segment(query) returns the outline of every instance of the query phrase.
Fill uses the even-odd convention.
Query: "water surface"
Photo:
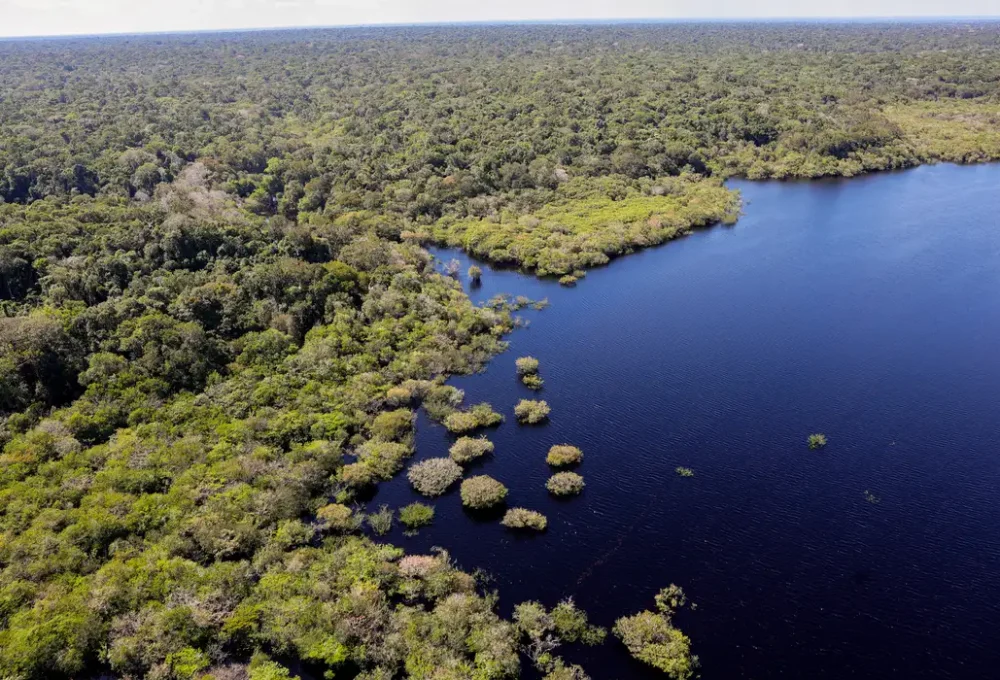
[[[719,227],[624,258],[593,272],[575,289],[484,265],[483,285],[469,292],[479,302],[501,291],[551,300],[547,311],[522,313],[532,324],[510,336],[511,350],[495,359],[484,374],[453,379],[472,403],[489,400],[508,422],[489,434],[498,449],[492,458],[474,467],[511,487],[510,504],[541,510],[551,521],[545,535],[523,537],[464,513],[456,491],[436,501],[436,524],[410,539],[395,530],[389,539],[413,552],[443,545],[465,569],[485,568],[493,575],[505,613],[520,600],[537,599],[550,605],[570,595],[601,624],[651,605],[660,586],[681,584],[699,607],[677,617],[703,661],[703,679],[987,679],[1000,675],[1000,235],[1000,166],[938,166],[856,179],[807,183],[735,183],[745,198],[745,216],[733,227]],[[553,501],[546,492],[546,450],[555,443],[573,443],[584,449],[585,494],[570,501]],[[525,354],[538,357],[553,418],[544,427],[519,427],[512,416],[515,402],[533,395],[515,377],[514,359]],[[594,679],[656,677],[613,640],[599,649],[566,649],[567,659],[585,664]],[[422,415],[418,424],[418,458],[446,455],[451,438]],[[417,498],[403,476],[381,487],[375,502],[400,506]],[[831,443],[821,452],[808,451],[804,440],[812,432],[824,432]],[[694,478],[678,477],[677,466],[694,468]],[[467,269],[467,256],[438,250],[441,258],[458,257]]]

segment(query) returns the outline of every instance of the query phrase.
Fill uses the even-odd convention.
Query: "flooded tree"
[[[521,400],[515,407],[515,414],[520,424],[538,424],[547,420],[550,413],[550,408],[547,402],[538,400]]]
[[[503,503],[508,493],[507,487],[493,478],[486,475],[481,475],[468,478],[461,483],[461,497],[463,505],[472,509],[485,509]]]

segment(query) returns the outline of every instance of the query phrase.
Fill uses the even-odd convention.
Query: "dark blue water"
[[[682,585],[699,607],[677,618],[703,661],[703,679],[968,679],[1000,676],[1000,168],[940,166],[850,180],[809,183],[735,183],[745,197],[745,216],[733,228],[719,227],[617,261],[592,273],[574,290],[512,272],[487,270],[475,300],[506,292],[551,300],[547,311],[523,313],[532,325],[511,335],[511,350],[494,361],[486,373],[452,380],[472,403],[488,399],[509,421],[489,435],[498,451],[479,468],[510,486],[510,502],[546,512],[551,524],[545,535],[522,537],[464,514],[456,491],[438,500],[436,524],[415,538],[390,537],[413,552],[445,546],[464,568],[490,570],[506,611],[517,601],[535,598],[549,604],[571,595],[601,624],[651,605],[656,590],[671,583]],[[585,494],[567,502],[552,501],[545,490],[547,448],[566,441],[584,449]],[[524,354],[539,357],[553,419],[547,427],[523,428],[514,423],[513,405],[531,394],[515,377],[514,359]],[[603,648],[565,650],[597,678],[656,678],[612,639]],[[418,428],[418,458],[446,455],[450,438],[422,416]],[[402,477],[381,488],[375,503],[405,504],[416,497]],[[820,452],[809,451],[804,440],[812,432],[824,432],[831,443]],[[693,479],[674,474],[680,465],[695,469]]]

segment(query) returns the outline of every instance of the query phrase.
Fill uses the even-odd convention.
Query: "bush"
[[[576,495],[582,492],[585,486],[584,480],[582,476],[573,472],[562,472],[554,475],[547,481],[546,487],[551,494],[558,496],[565,496]]]
[[[578,281],[578,277],[571,275],[565,275],[559,279],[559,283],[564,286],[571,287],[576,285]]]
[[[394,513],[387,505],[382,505],[377,512],[368,515],[367,520],[370,527],[375,534],[381,536],[390,532],[392,528]]]
[[[408,409],[400,409],[396,410],[383,412],[376,416],[370,427],[373,438],[385,441],[398,441],[410,434],[413,426],[414,416],[413,412]]]
[[[647,611],[618,619],[612,631],[625,645],[634,657],[662,671],[675,680],[687,680],[694,676],[698,658],[691,655],[689,638],[672,625],[672,617],[677,608],[685,605],[687,601],[682,590],[674,585],[664,589],[656,596],[657,612]]]
[[[685,467],[677,467],[675,471],[679,476],[686,477],[693,477],[695,473],[692,469]]]
[[[513,529],[531,529],[539,531],[545,530],[547,526],[547,518],[541,513],[523,508],[514,508],[507,511],[501,522],[503,526]]]
[[[530,389],[537,390],[541,389],[545,381],[537,375],[526,375],[522,377],[522,383]]]
[[[324,506],[317,511],[317,518],[325,529],[336,531],[347,532],[358,529],[359,521],[350,508],[343,504],[335,503]]]
[[[473,265],[468,270],[468,275],[470,279],[473,283],[480,283],[483,271],[480,267]]]
[[[827,445],[827,439],[824,434],[818,433],[820,434],[811,434],[808,438],[808,444],[809,448],[814,450],[819,449]]]
[[[376,477],[382,480],[389,480],[403,469],[406,460],[412,453],[411,445],[395,442],[376,440],[370,440],[358,447],[357,452],[358,460],[363,463],[372,473]]]
[[[521,400],[515,407],[515,414],[518,420],[522,424],[537,424],[543,422],[548,418],[550,411],[549,405],[545,401],[527,400]]]
[[[547,455],[546,461],[550,466],[557,467],[561,467],[579,464],[583,458],[583,453],[578,447],[566,444],[561,445],[555,445],[551,447]]]
[[[468,463],[494,451],[494,444],[484,437],[477,438],[467,437],[461,437],[452,445],[449,451],[450,458],[457,463],[462,464]]]
[[[412,485],[418,492],[431,497],[441,495],[462,476],[462,468],[455,462],[447,458],[435,458],[426,460],[411,467],[407,476]]]
[[[498,425],[503,421],[503,416],[493,410],[491,405],[487,403],[481,403],[472,407],[467,411],[456,411],[447,416],[444,421],[445,426],[452,434],[465,434],[480,428],[491,427]]]
[[[434,508],[423,503],[415,502],[400,509],[399,514],[399,519],[408,529],[413,530],[428,525],[432,522],[435,513]]]
[[[461,498],[464,506],[474,509],[482,509],[491,507],[504,502],[509,490],[500,482],[486,475],[480,475],[464,480],[461,486]]]
[[[516,359],[516,365],[517,373],[521,376],[533,375],[538,374],[540,362],[534,357],[527,356]]]
[[[359,462],[346,465],[339,470],[339,478],[342,483],[350,488],[357,489],[363,488],[372,485],[375,481],[375,473],[369,466],[362,462]]]

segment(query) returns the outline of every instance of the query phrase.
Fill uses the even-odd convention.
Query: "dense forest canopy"
[[[343,678],[515,678],[526,659],[554,679],[586,677],[553,653],[559,643],[598,642],[604,637],[571,602],[520,605],[510,622],[495,614],[495,601],[443,554],[409,556],[364,536],[362,508],[371,487],[408,467],[416,407],[461,435],[496,424],[500,416],[488,405],[465,406],[446,376],[479,369],[500,350],[524,301],[500,299],[476,308],[453,279],[438,273],[422,243],[447,242],[489,259],[571,279],[615,256],[736,216],[738,199],[721,181],[730,176],[789,178],[855,174],[937,161],[975,162],[1000,159],[1000,23],[945,22],[930,24],[681,24],[382,28],[0,42],[0,673],[6,677],[284,678],[290,664]],[[683,679],[693,673],[688,639],[670,623],[674,608],[657,600],[659,609],[621,620],[614,631],[637,657]]]

